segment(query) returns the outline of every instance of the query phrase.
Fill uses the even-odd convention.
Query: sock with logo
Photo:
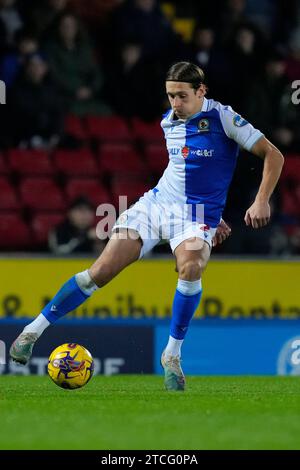
[[[179,279],[173,303],[171,324],[169,341],[165,351],[166,355],[180,355],[180,348],[188,329],[189,324],[200,302],[202,291],[201,280],[195,281],[187,281]]]
[[[67,281],[61,288],[54,297],[44,308],[39,316],[35,320],[25,327],[24,332],[33,332],[40,335],[49,324],[53,323],[82,304],[87,299],[91,296],[93,292],[97,290],[98,286],[94,282],[90,276],[88,270],[77,274]]]

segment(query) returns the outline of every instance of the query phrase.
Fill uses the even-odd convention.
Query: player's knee
[[[186,260],[188,261],[183,262],[181,266],[178,267],[178,270],[180,279],[191,281],[197,280],[201,278],[202,270],[202,266],[200,261],[198,260]]]

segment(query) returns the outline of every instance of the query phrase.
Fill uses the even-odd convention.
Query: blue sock
[[[88,298],[97,287],[93,282],[86,271],[75,276],[74,276],[64,284],[54,297],[44,308],[41,312],[50,323],[54,322],[79,306]],[[87,285],[87,287],[79,287],[78,282],[82,282],[83,286]],[[94,285],[91,287],[91,282]],[[90,284],[87,284],[88,281]]]
[[[170,336],[181,341],[185,337],[190,322],[200,302],[202,293],[201,280],[197,281],[186,281],[179,279],[173,303],[171,324],[170,329]]]

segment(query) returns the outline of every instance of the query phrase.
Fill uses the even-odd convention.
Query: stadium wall
[[[184,345],[184,366],[186,374],[221,375],[251,374],[255,375],[300,374],[300,366],[292,361],[292,355],[298,352],[293,346],[295,340],[300,339],[300,309],[299,294],[300,262],[273,261],[211,260],[203,278],[204,295]],[[159,358],[167,338],[172,301],[177,278],[174,260],[144,260],[129,267],[107,286],[98,292],[81,307],[47,330],[36,346],[31,364],[25,368],[9,362],[0,366],[1,373],[26,374],[43,374],[46,370],[47,358],[52,349],[65,342],[77,342],[86,346],[96,359],[96,373],[109,375],[115,373],[161,373]],[[55,293],[61,284],[75,273],[83,270],[92,263],[89,259],[27,259],[0,259],[1,270],[0,303],[0,339],[8,346],[30,317],[34,317]]]

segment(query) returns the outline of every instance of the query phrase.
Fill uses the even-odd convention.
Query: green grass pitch
[[[46,377],[0,376],[0,449],[97,449],[118,450],[142,449],[146,450],[247,449],[300,449],[300,377],[188,377],[186,392],[168,392],[163,390],[162,377],[125,375],[108,377],[96,376],[82,389],[71,391],[60,389]]]

